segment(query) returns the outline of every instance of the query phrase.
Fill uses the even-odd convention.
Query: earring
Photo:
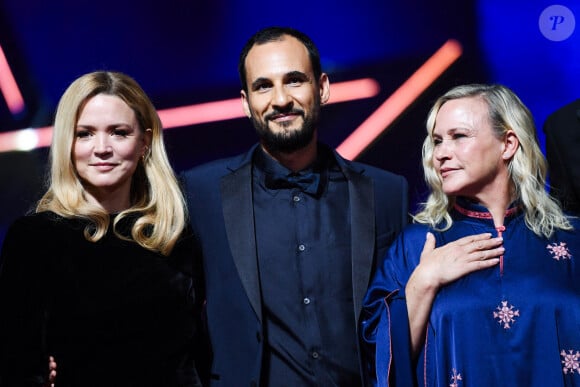
[[[142,155],[142,159],[143,163],[146,163],[150,156],[151,152],[150,148],[147,146],[146,145],[144,153]]]

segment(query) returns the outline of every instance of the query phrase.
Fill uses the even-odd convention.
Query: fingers
[[[461,238],[456,241],[458,245],[466,246],[471,245],[473,245],[487,241],[491,239],[492,235],[491,233],[481,233],[483,234],[479,234],[471,235]]]
[[[500,248],[488,250],[481,252],[473,253],[471,254],[473,258],[470,260],[473,262],[486,262],[494,259],[498,259],[499,261],[499,256],[501,256],[504,252],[504,251],[503,247]]]
[[[421,256],[419,266],[423,266],[423,270],[429,272],[433,282],[439,286],[444,285],[475,271],[491,267],[498,264],[500,256],[504,253],[503,238],[499,237],[493,238],[491,233],[485,233],[467,236],[445,244],[436,248],[435,237],[429,233],[426,238],[425,244]]]
[[[471,244],[470,251],[465,253],[466,271],[467,273],[491,267],[495,265],[500,261],[499,257],[504,254],[505,248],[501,245],[501,240],[491,239],[482,244],[481,242]],[[495,244],[500,244],[499,247]]]
[[[436,241],[434,236],[432,233],[428,232],[426,235],[426,240],[421,254],[427,253],[435,249],[436,243]]]
[[[485,261],[493,259],[499,259],[499,257],[505,253],[505,248],[502,246],[498,246],[500,247],[486,249],[486,250],[475,253],[473,254],[478,254],[479,256],[479,261]]]
[[[503,241],[503,237],[495,237],[494,239],[490,233],[484,233],[482,234],[470,235],[445,244],[435,249],[435,238],[431,235],[433,243],[433,248],[427,249],[430,244],[429,236],[422,253],[434,251],[451,258],[460,258],[467,259],[472,261],[485,259],[498,256],[503,253],[503,249],[502,245]]]
[[[55,381],[57,373],[56,371],[57,367],[57,364],[53,356],[49,356],[49,382],[51,386],[54,386]]]
[[[486,241],[478,241],[471,244],[474,250],[468,255],[470,256],[465,267],[465,274],[484,269],[490,268],[496,265],[500,262],[500,256],[504,254],[505,248],[501,245],[496,247],[496,243],[501,244],[503,238],[493,238]]]
[[[480,241],[475,242],[470,245],[470,252],[476,255],[480,260],[484,260],[490,258],[497,257],[503,254],[506,251],[502,245],[504,238],[498,237],[496,238],[492,238],[488,240]]]
[[[450,246],[456,245],[462,247],[467,254],[493,250],[501,246],[503,242],[503,237],[498,237],[492,238],[492,234],[488,233],[482,233],[461,238],[454,242],[447,244]],[[477,258],[481,258],[481,255],[477,254]]]
[[[498,257],[491,257],[493,258],[488,258],[479,260],[475,262],[472,268],[469,272],[477,271],[483,269],[489,268],[494,266],[498,264],[500,260]]]

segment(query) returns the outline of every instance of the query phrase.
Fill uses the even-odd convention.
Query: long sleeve
[[[0,317],[0,378],[2,386],[40,386],[44,384],[48,371],[48,358],[45,347],[46,339],[46,317],[47,294],[51,292],[46,280],[51,277],[46,264],[47,253],[42,242],[42,230],[30,226],[26,219],[15,222],[7,233],[1,253],[0,262]]]
[[[385,386],[415,386],[414,368],[411,358],[411,352],[409,326],[405,296],[404,292],[406,283],[412,271],[418,262],[424,241],[425,229],[412,225],[407,228],[395,241],[389,249],[381,265],[371,283],[363,302],[363,313],[361,323],[361,331],[363,346],[363,354],[365,371],[372,385]]]

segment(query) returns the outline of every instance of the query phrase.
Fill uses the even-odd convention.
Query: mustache
[[[265,120],[271,120],[275,117],[281,114],[294,114],[299,115],[304,117],[304,111],[301,109],[291,108],[287,108],[289,109],[276,109],[271,113],[270,113],[264,116]]]

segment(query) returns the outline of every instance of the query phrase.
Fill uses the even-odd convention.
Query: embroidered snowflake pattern
[[[455,368],[452,369],[451,384],[450,383],[449,387],[459,387],[459,381],[463,380],[462,379],[462,377],[460,373],[459,374]]]
[[[560,353],[563,359],[562,361],[564,374],[572,373],[576,372],[580,375],[580,351],[573,352],[573,350],[568,350],[568,353],[564,349]]]
[[[515,317],[520,317],[519,310],[514,310],[514,307],[512,305],[508,306],[508,301],[502,301],[500,306],[497,306],[496,311],[493,312],[494,319],[498,319],[498,323],[503,324],[503,329],[507,329],[511,328],[510,324],[515,322]]]
[[[559,244],[557,243],[553,243],[549,245],[546,246],[546,247],[552,256],[555,260],[566,259],[571,259],[572,255],[569,251],[567,247],[565,242],[560,242]]]

